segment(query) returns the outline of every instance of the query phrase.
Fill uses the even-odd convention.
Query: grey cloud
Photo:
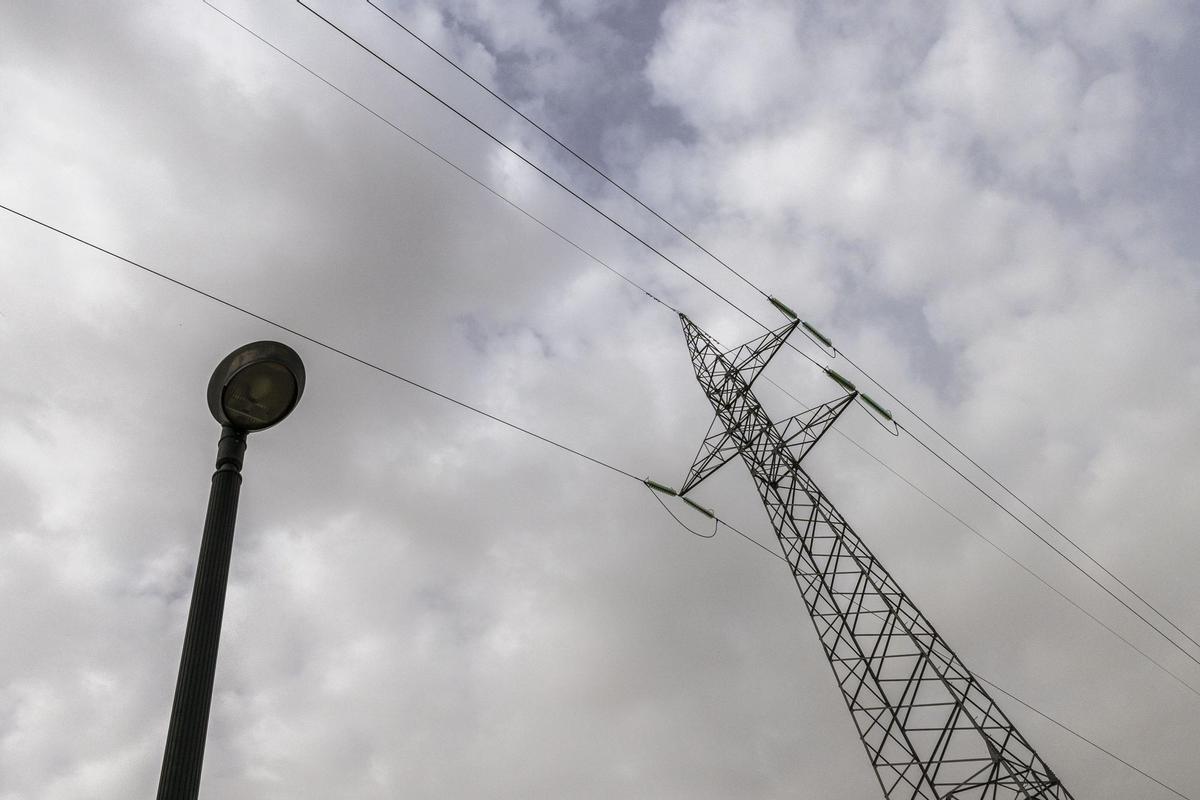
[[[250,442],[204,783],[209,797],[874,797],[878,792],[789,575],[776,560],[726,531],[706,543],[676,528],[640,486],[7,217],[0,242],[3,423],[0,502],[0,798],[145,797],[157,776],[216,432],[201,397],[212,364],[239,342],[277,336],[302,350],[311,379],[294,418]],[[882,19],[853,3],[814,7],[778,36],[780,60],[801,53],[801,73],[760,58],[764,6],[741,5],[740,39],[721,51],[690,48],[686,21],[734,4],[534,5],[457,3],[390,5],[548,121],[809,317],[1137,585],[1194,628],[1196,429],[1195,268],[1176,217],[1128,164],[1176,165],[1181,186],[1195,169],[1157,143],[1185,141],[1183,56],[1140,52],[1138,42],[1168,42],[1174,7],[1058,4],[1052,14],[1021,5],[1014,42],[1033,49],[1049,32],[1122,70],[1104,91],[1089,72],[1029,127],[1009,108],[1031,141],[1000,140],[918,85],[939,40],[956,35],[944,13],[893,3]],[[198,4],[16,4],[3,10],[1,192],[8,201],[252,308],[640,474],[677,482],[709,421],[674,318]],[[1194,791],[1192,697],[834,436],[813,456],[817,478],[973,667],[1184,789]],[[229,5],[240,18],[683,308],[731,343],[754,334],[744,321],[546,186],[290,3]],[[1197,673],[914,448],[854,414],[843,427],[1193,682]],[[359,3],[320,6],[486,122],[591,189],[598,185]],[[1080,796],[1154,796],[1143,782],[1022,709],[1008,709]],[[767,544],[770,529],[745,474],[732,465],[701,498]],[[757,297],[603,192],[603,201],[707,280],[768,318]],[[712,70],[741,75],[766,118],[713,127]],[[1008,145],[1064,159],[1092,188],[1068,199],[1037,184]],[[782,358],[771,374],[810,403],[836,393],[820,375]],[[766,389],[772,413],[793,413],[795,401]],[[962,141],[1002,142],[981,157]]]

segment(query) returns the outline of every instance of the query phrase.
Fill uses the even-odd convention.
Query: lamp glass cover
[[[295,378],[283,364],[272,361],[261,361],[247,366],[233,375],[225,386],[222,398],[222,406],[230,422],[237,428],[248,431],[260,430],[276,423],[290,412],[297,398],[297,386]]]

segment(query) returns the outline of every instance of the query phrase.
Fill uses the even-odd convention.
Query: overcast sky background
[[[725,530],[707,542],[678,529],[640,485],[467,412],[5,213],[0,225],[0,799],[149,798],[157,781],[218,432],[203,391],[215,362],[243,342],[274,337],[297,348],[309,369],[306,396],[286,424],[250,438],[202,787],[206,798],[877,798],[879,790],[786,566]],[[719,0],[388,0],[387,7],[819,328],[1192,634],[1199,631],[1200,278],[1196,213],[1200,118],[1198,8],[1185,0],[790,2]],[[0,202],[635,473],[679,485],[710,419],[674,316],[196,1],[88,3],[20,0],[0,5]],[[811,472],[970,667],[1193,797],[1200,797],[1200,700],[835,435],[810,456]],[[227,0],[220,7],[734,344],[757,335],[756,327],[493,145],[292,2]],[[321,0],[316,6],[768,323],[783,321],[759,296],[580,168],[362,2]],[[1197,688],[1200,670],[911,444],[891,437],[856,407],[838,426]],[[1000,703],[1078,798],[1173,797],[1025,709]],[[744,467],[734,463],[696,497],[769,546],[774,537]],[[811,405],[839,390],[795,354],[782,354],[769,375]],[[799,411],[795,401],[763,384],[762,398],[777,419]]]

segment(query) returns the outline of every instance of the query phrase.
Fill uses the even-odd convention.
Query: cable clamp
[[[660,495],[665,494],[670,496],[679,497],[678,493],[671,489],[648,478],[643,481],[654,498],[678,525],[691,534],[699,538],[708,539],[715,537],[720,521],[716,518],[714,513],[699,506],[686,498],[679,498],[714,521],[712,533],[702,533],[690,527],[669,508]]]

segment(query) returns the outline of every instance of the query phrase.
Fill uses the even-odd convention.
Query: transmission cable
[[[971,677],[988,686],[1087,744],[1093,748],[1184,800],[1193,800],[1188,796],[1183,794],[1177,790],[1118,755],[1100,745],[1093,740],[1076,731],[1067,725],[1003,688],[976,672],[968,670]],[[864,610],[865,613],[881,620],[885,620],[885,613],[877,610]]]
[[[247,26],[207,0],[201,0],[204,4],[249,35],[348,100],[478,186],[586,257],[632,286],[648,298],[679,315],[679,310],[634,280],[556,229],[437,150],[378,112]],[[893,469],[842,430],[835,428],[833,432],[846,439],[888,469]],[[722,520],[718,523],[757,545],[771,555],[786,561],[776,553]],[[804,403],[769,377],[763,376],[766,380],[800,404]],[[903,475],[895,474],[927,498],[933,500]]]
[[[532,126],[621,193],[684,239],[707,255],[765,298],[770,297],[762,289],[654,209],[589,160],[474,76],[372,0],[365,1],[402,30],[508,109]]]
[[[766,299],[772,299],[769,294],[731,265],[677,226],[603,170],[503,97],[372,0],[365,1],[399,28],[493,98],[499,102],[632,201]],[[1014,492],[991,472],[980,464],[840,349],[832,348],[849,364],[1006,493],[1056,533],[1076,550],[1195,646],[1200,648],[1200,643],[1107,567]],[[680,270],[680,266],[543,171],[405,74],[396,70],[400,74],[525,162],[569,192]],[[389,66],[390,64],[302,2],[296,1]],[[727,303],[745,316],[759,322],[746,312],[718,294]],[[789,342],[793,350],[817,366],[821,366]],[[980,487],[972,482],[972,486],[994,503],[998,502]],[[919,441],[912,431],[899,425],[910,438]]]
[[[1106,749],[1091,739],[1079,733],[1060,721],[1042,711],[977,673],[973,673],[976,678],[1002,694],[1043,718],[1107,756],[1119,762],[1130,769],[1184,800],[1191,800],[1191,798],[1112,752]]]
[[[535,432],[368,360],[204,290],[32,216],[0,203],[0,209],[50,231],[225,307],[240,313],[405,384],[479,415],[637,482],[648,486],[650,480],[640,478],[628,471]],[[717,524],[730,530],[776,558],[790,564],[783,556],[768,549],[754,538],[716,517]],[[1054,722],[1080,738],[1084,738],[1016,696],[994,687],[1022,705]],[[1086,739],[1084,739],[1107,755],[1134,769],[1129,763]],[[1160,785],[1167,786],[1140,770],[1136,770]]]
[[[646,289],[624,273],[618,270],[548,224],[426,143],[324,77],[224,11],[207,0],[201,0],[205,5],[245,32],[319,81],[452,169],[583,255],[637,289],[646,296],[677,314],[677,309]]]
[[[634,287],[647,297],[678,314],[678,310],[632,279],[578,244],[446,157],[436,150],[400,127],[234,18],[206,0],[202,0],[205,4],[250,35],[352,102],[479,186],[587,257]],[[983,535],[841,430],[835,427],[834,432],[861,450],[990,545],[1015,563],[1132,649],[1193,693],[1200,695],[1198,691],[1180,677],[1048,582],[993,541]],[[770,378],[764,378],[802,406],[802,401]],[[744,533],[731,528],[736,533],[746,538]],[[1067,559],[1077,569],[1081,568]],[[760,547],[756,540],[749,539]]]
[[[412,379],[288,326],[106,248],[4,204],[0,204],[0,209],[170,283],[233,310],[413,387],[578,457],[647,486],[650,482],[626,470],[564,444]],[[714,519],[714,523],[731,531],[772,556],[787,562],[782,556],[769,549],[756,539],[710,512],[705,512]],[[662,506],[681,526],[687,527],[654,493]],[[695,534],[704,539],[712,536]]]
[[[0,203],[0,209],[177,286],[375,371],[482,416],[640,483],[647,481],[623,469],[572,448],[386,368],[199,288],[6,205]],[[1061,723],[1025,701],[976,674],[977,678],[1016,702],[1050,721],[1114,759],[1181,797],[1188,799],[1177,791]],[[754,538],[722,520],[716,519],[717,524],[732,531],[774,557],[790,564],[784,557],[768,549]],[[678,518],[667,509],[678,523]]]
[[[838,428],[833,426],[832,432],[848,442],[967,530],[1087,617],[1194,695],[1200,698],[1200,691],[1194,687],[1180,676],[1055,586],[1033,569],[961,517],[859,442]],[[800,398],[768,377],[763,378],[802,407],[808,406]]]
[[[1160,628],[1135,609],[1124,599],[1120,597],[1107,586],[1076,562],[1009,509],[985,491],[960,470],[931,448],[928,444],[914,436],[913,440],[954,472],[961,478],[976,488],[1001,510],[1079,571],[1092,582],[1133,614],[1140,620],[1166,640],[1193,662],[1200,666],[1200,660]],[[901,430],[908,430],[901,425]]]
[[[1176,673],[1157,660],[1062,591],[1049,582],[1030,567],[911,481],[888,464],[876,456],[852,438],[843,436],[847,441],[881,466],[895,477],[902,481],[947,515],[1047,588],[1100,626],[1193,694],[1200,697],[1200,692]]]
[[[623,469],[577,450],[489,412],[318,339],[157,270],[133,260],[6,205],[0,204],[1,209],[143,271],[292,335],[413,387],[466,409],[560,449],[639,482],[644,480]]]
[[[738,313],[766,330],[771,330],[748,312],[720,293],[698,276],[684,267],[650,242],[616,219],[494,134],[372,49],[348,32],[301,0],[295,2],[371,56],[486,137],[571,196],[699,285]],[[820,369],[820,363],[793,346],[794,350]]]
[[[840,355],[856,370],[903,408],[923,425],[1018,503],[1058,535],[1091,562],[1195,646],[1200,647],[1200,643],[1160,611],[1141,594],[1134,589],[1038,511],[1031,506],[991,472],[976,461],[908,405],[889,390],[849,357],[839,351]],[[911,439],[919,441],[911,431],[904,429]],[[980,487],[976,486],[977,490],[986,495]],[[946,463],[939,454],[938,459]]]

